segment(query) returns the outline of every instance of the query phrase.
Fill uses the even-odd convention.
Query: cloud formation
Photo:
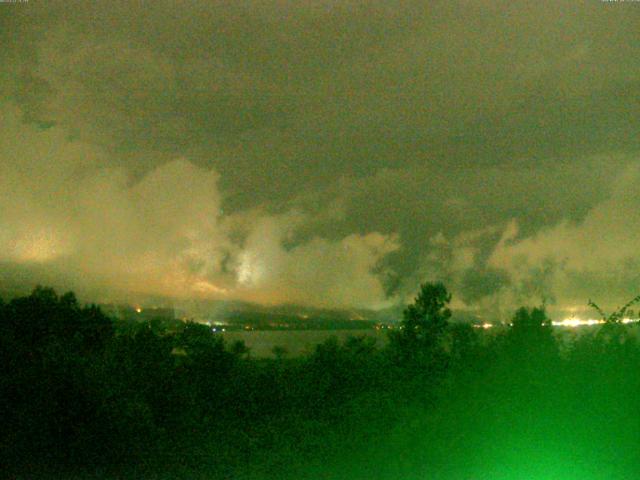
[[[526,238],[517,238],[517,226],[514,222],[505,232],[487,262],[490,266],[508,271],[515,282],[530,282],[546,268],[540,283],[552,294],[566,302],[576,305],[584,304],[585,297],[594,297],[612,307],[623,304],[636,295],[640,285],[640,241],[634,227],[640,220],[640,194],[638,188],[640,180],[640,169],[635,161],[612,184],[604,186],[610,192],[610,196],[590,210],[581,221],[573,222],[566,219],[554,225],[542,229],[534,235]]]
[[[3,214],[0,218],[0,261],[22,264],[44,264],[80,288],[106,289],[116,294],[148,294],[176,297],[200,296],[205,298],[242,299],[267,303],[298,303],[327,306],[369,306],[384,300],[381,282],[373,272],[380,259],[398,247],[396,239],[380,234],[350,235],[335,241],[314,237],[286,250],[285,242],[306,220],[302,213],[274,216],[263,213],[223,215],[217,174],[183,159],[161,164],[137,179],[121,167],[105,165],[105,154],[97,147],[70,140],[56,127],[43,130],[21,123],[18,108],[3,104],[2,117],[6,142],[0,143],[0,155],[6,161],[0,181],[0,202]]]
[[[608,195],[579,218],[564,218],[536,230],[533,234],[523,230],[514,218],[503,225],[468,231],[449,237],[440,233],[430,239],[428,253],[423,255],[416,277],[445,281],[458,293],[457,304],[459,308],[476,310],[506,319],[517,305],[546,303],[554,314],[585,312],[587,299],[593,299],[606,308],[614,309],[636,296],[640,283],[640,242],[633,227],[640,219],[640,197],[637,186],[640,181],[640,169],[637,162],[632,162],[611,182],[600,185]]]
[[[640,88],[640,10],[631,2],[532,2],[375,0],[236,1],[196,2],[178,7],[170,1],[93,3],[55,0],[3,6],[0,29],[0,89],[3,129],[0,133],[0,258],[13,266],[4,277],[28,283],[45,275],[64,284],[91,283],[98,292],[108,289],[188,296],[228,296],[263,302],[376,305],[406,301],[425,278],[448,281],[461,308],[505,308],[543,296],[559,305],[572,305],[604,291],[607,301],[616,302],[635,288],[636,241],[628,232],[636,201],[631,187],[621,187],[619,178],[632,183],[640,147],[636,96]]]

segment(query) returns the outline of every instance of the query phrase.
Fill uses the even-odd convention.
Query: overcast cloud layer
[[[367,0],[166,2],[30,2],[0,5],[0,260],[3,264],[0,287],[41,282],[83,291],[97,299],[148,295],[249,300],[254,302],[378,308],[408,300],[422,280],[444,280],[454,293],[457,307],[483,311],[508,311],[517,305],[545,301],[558,309],[582,308],[590,297],[611,308],[640,292],[640,51],[640,2],[397,1]]]

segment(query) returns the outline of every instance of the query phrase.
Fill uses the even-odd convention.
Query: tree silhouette
[[[588,305],[595,309],[600,314],[601,320],[604,324],[597,334],[602,345],[611,346],[624,344],[630,340],[629,332],[624,326],[623,322],[625,318],[632,316],[631,307],[640,302],[640,294],[624,305],[608,315],[596,303],[591,300],[588,301]]]
[[[531,308],[521,307],[515,312],[511,326],[506,336],[508,356],[516,363],[521,363],[522,369],[529,372],[533,371],[542,372],[544,368],[539,365],[548,363],[552,364],[557,361],[558,349],[558,344],[554,335],[551,320],[547,315],[545,306]]]
[[[606,323],[620,323],[627,315],[632,316],[633,314],[631,309],[630,311],[630,307],[640,302],[640,294],[623,306],[619,308],[613,312],[608,316],[596,303],[591,300],[588,301],[588,305],[595,309],[600,315],[602,320]]]
[[[281,361],[286,357],[289,352],[286,348],[286,347],[279,345],[275,345],[271,350],[272,353],[276,359],[276,360]]]
[[[425,283],[421,285],[420,290],[413,303],[404,310],[403,317],[399,331],[391,332],[390,340],[392,347],[400,356],[404,360],[431,360],[443,352],[444,338],[451,312],[448,306],[451,300],[451,295],[443,284],[439,283]]]
[[[522,332],[538,332],[543,328],[551,326],[551,320],[547,317],[545,308],[545,306],[531,308],[521,307],[515,313],[512,322],[512,331],[519,333]]]

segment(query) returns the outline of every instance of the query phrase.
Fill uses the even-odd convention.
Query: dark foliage
[[[450,324],[450,295],[442,284],[424,284],[414,303],[405,309],[401,330],[391,335],[388,346],[380,349],[369,337],[352,337],[342,343],[331,337],[307,356],[291,357],[283,348],[274,348],[274,358],[252,358],[243,342],[228,345],[207,326],[190,323],[164,328],[144,322],[124,325],[108,318],[95,306],[82,307],[71,292],[59,297],[52,289],[37,287],[30,296],[0,303],[0,462],[4,473],[15,478],[80,478],[335,479],[592,478],[632,478],[640,468],[640,453],[636,447],[640,432],[640,375],[640,350],[633,326],[614,321],[576,336],[553,329],[543,307],[516,311],[511,327],[487,333],[466,325]]]
[[[448,306],[451,300],[451,295],[442,283],[426,283],[421,286],[420,291],[413,303],[404,310],[400,330],[392,333],[390,338],[392,352],[399,361],[413,368],[431,367],[436,363],[442,363],[444,359],[444,353],[448,321],[451,316],[451,312]]]

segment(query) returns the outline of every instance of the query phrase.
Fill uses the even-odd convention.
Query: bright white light
[[[584,320],[577,318],[568,318],[560,321],[553,321],[552,324],[554,326],[567,327],[574,328],[582,326],[587,326],[605,323],[601,320],[591,319]]]
[[[588,319],[584,320],[577,318],[569,318],[559,321],[552,321],[553,326],[566,327],[574,328],[582,326],[591,326],[605,323],[605,320],[601,319]],[[622,318],[621,323],[625,324],[632,323],[636,323],[640,321],[640,319]]]
[[[248,252],[243,252],[240,256],[240,264],[238,268],[237,275],[238,282],[244,285],[249,285],[254,284],[264,275],[264,267],[255,254]]]

